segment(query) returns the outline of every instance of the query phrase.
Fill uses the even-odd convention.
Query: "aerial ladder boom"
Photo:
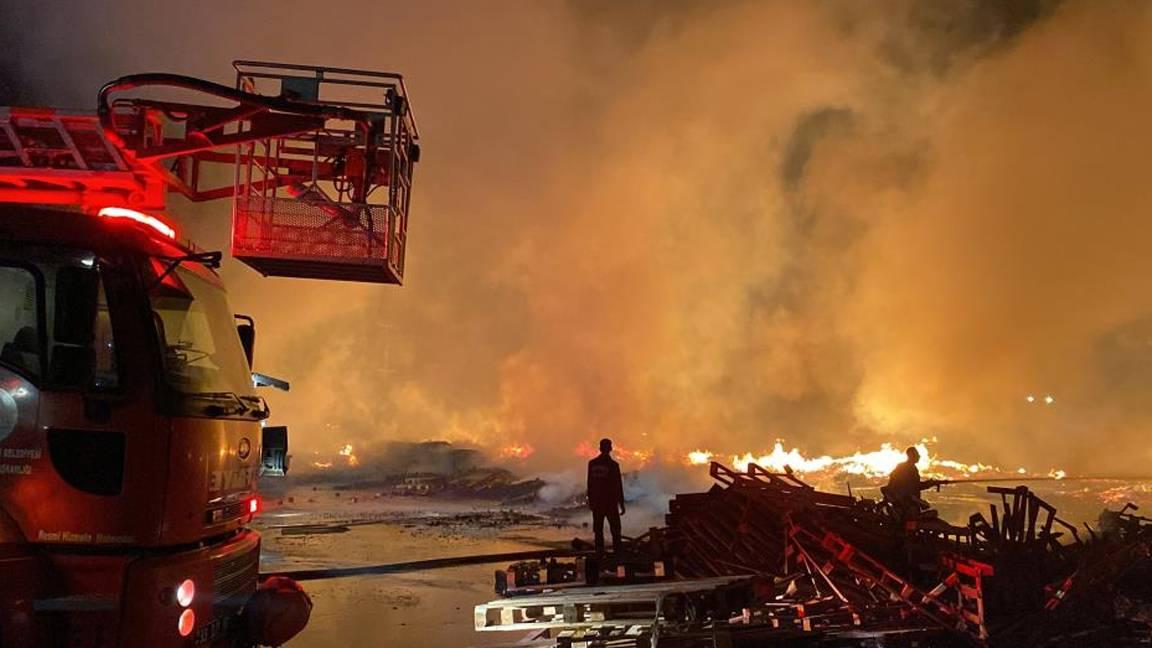
[[[402,283],[413,166],[419,159],[419,135],[401,75],[337,68],[237,61],[235,88],[172,73],[133,74],[108,83],[99,91],[97,114],[68,113],[42,109],[0,108],[0,202],[75,205],[89,211],[112,206],[162,213],[168,192],[176,192],[195,202],[232,197],[232,255],[265,275],[390,283]],[[173,94],[192,94],[193,101],[172,101]]]

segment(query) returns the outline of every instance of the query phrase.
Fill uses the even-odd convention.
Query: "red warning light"
[[[154,216],[137,211],[132,209],[120,207],[105,207],[100,209],[97,215],[101,217],[112,218],[119,218],[131,220],[150,227],[156,231],[170,238],[175,238],[175,230],[170,226]]]
[[[181,637],[186,637],[191,634],[195,626],[195,614],[193,610],[189,608],[184,610],[181,614],[178,621],[178,631]]]

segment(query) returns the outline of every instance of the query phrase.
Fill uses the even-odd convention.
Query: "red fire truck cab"
[[[260,545],[258,535],[244,528],[260,505],[254,489],[260,463],[261,423],[269,411],[256,392],[223,285],[201,258],[153,226],[123,217],[95,216],[24,206],[0,205],[0,565],[1,578],[0,602],[5,608],[0,633],[4,645],[169,645],[189,635],[202,644],[223,633],[255,588]]]
[[[236,89],[169,75],[140,75],[109,84],[116,90],[163,84],[237,102],[235,107],[131,99],[102,103],[99,116],[78,117],[39,110],[0,109],[0,646],[247,646],[271,642],[250,602],[258,589],[260,537],[247,526],[261,506],[255,487],[265,451],[261,428],[270,411],[255,389],[251,370],[255,324],[234,314],[216,270],[222,256],[185,244],[162,211],[163,193],[175,189],[195,200],[234,194],[234,254],[266,274],[399,283],[412,163],[416,161],[415,130],[398,76],[371,73],[351,85],[379,93],[379,103],[327,100],[318,90],[347,70],[239,63]],[[199,169],[206,164],[240,164],[232,191],[202,188]],[[279,84],[275,95],[259,95],[256,86],[271,79]]]

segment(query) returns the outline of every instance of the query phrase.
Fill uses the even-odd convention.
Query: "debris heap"
[[[617,646],[985,646],[990,647],[1147,645],[1152,638],[1152,521],[1123,510],[1103,513],[1099,529],[1086,528],[1086,537],[1058,516],[1056,509],[1025,487],[989,487],[989,514],[974,513],[965,526],[948,525],[929,510],[909,517],[887,503],[819,491],[788,472],[774,473],[752,464],[743,472],[712,462],[709,471],[716,483],[708,492],[676,495],[671,501],[665,527],[655,528],[605,559],[581,558],[569,568],[521,563],[497,574],[504,598],[476,607],[476,630],[526,630],[543,645],[600,647]]]

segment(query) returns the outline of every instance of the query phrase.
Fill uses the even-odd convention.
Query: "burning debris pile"
[[[947,524],[930,511],[903,517],[888,503],[823,492],[788,472],[771,472],[752,462],[742,471],[712,462],[709,473],[716,483],[708,492],[677,495],[670,503],[666,527],[653,529],[601,565],[591,557],[567,572],[550,565],[540,574],[571,574],[570,582],[548,584],[548,578],[525,579],[520,564],[504,598],[476,608],[477,630],[526,629],[556,645],[625,646],[653,644],[683,646],[757,645],[859,645],[864,638],[876,646],[1117,646],[1146,644],[1152,636],[1152,521],[1123,510],[1103,513],[1098,530],[1086,526],[1084,534],[1058,516],[1056,510],[1024,486],[987,488],[995,500],[987,514],[974,513],[964,527]]]
[[[389,442],[378,450],[370,448],[361,453],[354,452],[352,445],[342,444],[335,456],[312,461],[313,471],[302,479],[306,482],[330,482],[339,490],[371,490],[383,495],[410,496],[439,496],[491,500],[511,504],[534,501],[544,482],[539,479],[520,479],[507,469],[483,465],[484,457],[479,450],[458,447],[443,441],[422,442]]]
[[[448,475],[464,472],[479,465],[481,453],[475,449],[458,447],[446,441],[428,441],[424,442],[389,442],[380,447],[355,450],[351,443],[340,444],[333,455],[321,456],[317,453],[310,467],[317,473],[331,472],[348,473],[414,474],[419,473]]]
[[[877,449],[869,451],[857,451],[851,455],[835,456],[826,455],[808,456],[795,447],[785,451],[784,440],[777,440],[771,451],[758,454],[750,452],[732,455],[730,465],[742,471],[752,464],[778,472],[789,471],[817,477],[845,477],[856,476],[872,479],[887,477],[897,465],[906,460],[905,451],[885,442]],[[1033,474],[1023,467],[1010,472],[996,466],[980,463],[965,463],[937,455],[929,448],[935,440],[925,439],[914,445],[921,458],[917,465],[920,472],[934,478],[951,478],[976,475]],[[687,462],[691,465],[708,465],[719,458],[717,454],[707,450],[695,450],[687,454]],[[1048,474],[1054,476],[1055,469]]]

